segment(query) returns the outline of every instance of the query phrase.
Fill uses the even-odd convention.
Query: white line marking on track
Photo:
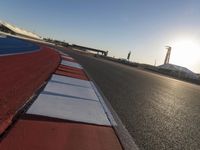
[[[63,56],[63,55],[60,57],[72,60],[75,60],[73,58],[68,56]]]
[[[99,100],[94,90],[92,89],[94,88],[86,88],[82,87],[74,86],[71,85],[58,83],[49,81],[44,90],[44,91],[48,92],[57,93],[59,94],[71,96],[78,97],[86,99],[90,99],[92,100],[99,101]]]
[[[63,119],[81,122],[96,124],[101,125],[106,125],[110,126],[110,123],[100,103],[96,101],[85,101],[68,97],[55,96],[51,95],[44,94],[40,94],[36,101],[34,102],[27,112],[27,114],[33,114]]]
[[[62,59],[61,64],[64,65],[76,68],[81,69],[83,69],[81,65],[77,63],[64,60],[63,61]]]
[[[117,126],[117,124],[114,118],[113,117],[113,116],[107,106],[101,95],[92,81],[90,81],[91,84],[95,92],[99,99],[100,103],[101,103],[103,108],[107,115],[107,116],[109,119],[112,125],[113,126]]]

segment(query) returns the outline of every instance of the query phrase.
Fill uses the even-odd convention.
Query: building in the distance
[[[164,64],[168,64],[170,59],[171,51],[171,47],[170,46],[166,46],[167,50],[167,53],[165,59]]]
[[[164,64],[158,67],[160,71],[171,76],[172,76],[184,79],[195,79],[195,80],[199,78],[199,76],[190,70],[184,67],[172,64]]]
[[[8,33],[15,35],[23,36],[26,37],[34,39],[38,39],[41,40],[42,38],[36,34],[29,31],[27,31],[25,30],[10,24],[11,23],[8,23],[4,21],[0,21],[0,31]]]
[[[171,49],[173,49],[169,46],[166,46],[167,50],[167,52],[164,63],[163,65],[158,66],[159,72],[172,76],[183,79],[190,79],[195,80],[199,79],[199,76],[190,70],[184,67],[173,64],[170,64],[169,60],[170,62]]]

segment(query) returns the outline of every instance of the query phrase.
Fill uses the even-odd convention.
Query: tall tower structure
[[[171,53],[171,49],[173,49],[169,46],[166,46],[167,52],[165,59],[164,64],[169,64],[170,57]]]
[[[129,51],[127,58],[128,61],[130,59],[131,51]]]

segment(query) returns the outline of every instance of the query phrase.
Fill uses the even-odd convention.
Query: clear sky
[[[53,0],[2,0],[0,3],[0,19],[11,23],[28,30],[35,32],[41,36],[64,40],[67,42],[80,45],[103,49],[109,51],[109,55],[122,58],[126,58],[129,51],[132,51],[131,60],[136,62],[154,64],[156,59],[156,65],[159,65],[163,63],[166,52],[165,46],[168,45],[172,46],[172,53],[170,62],[175,64],[184,66],[196,72],[200,72],[200,0]]]

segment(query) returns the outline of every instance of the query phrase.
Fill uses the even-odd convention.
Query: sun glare
[[[190,69],[196,67],[194,66],[198,65],[200,58],[200,41],[195,40],[197,39],[187,38],[177,39],[174,43],[171,44],[172,48],[170,63],[182,66],[187,67]]]

